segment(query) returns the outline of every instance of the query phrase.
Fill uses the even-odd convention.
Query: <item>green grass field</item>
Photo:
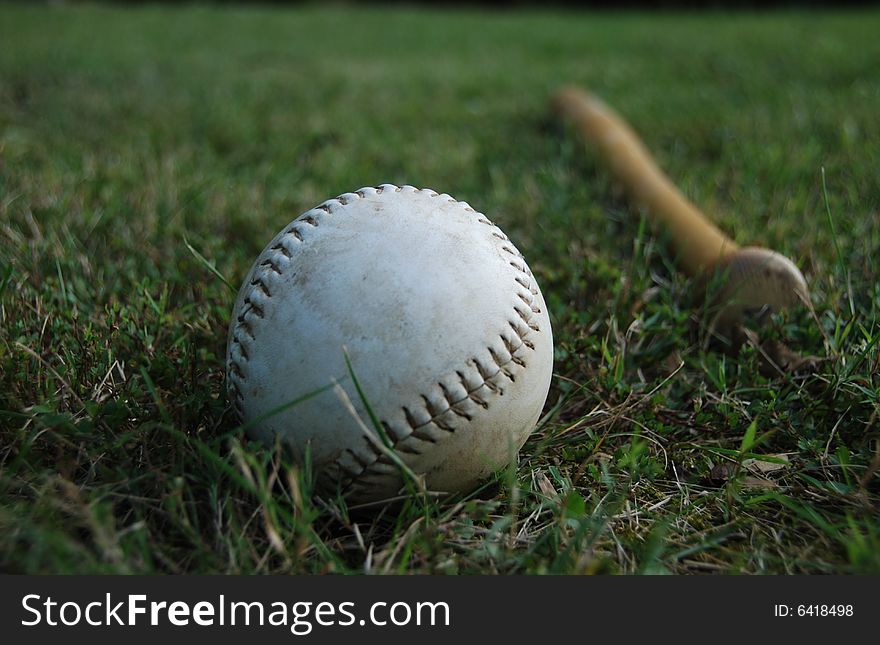
[[[630,14],[324,9],[105,8],[0,6],[0,569],[7,572],[780,573],[880,573],[880,320],[880,181],[880,13]],[[470,498],[408,504],[367,515],[351,514],[339,500],[313,499],[306,479],[287,459],[244,438],[226,401],[223,362],[233,294],[188,247],[188,243],[236,287],[265,243],[295,216],[330,196],[387,181],[446,191],[491,216],[524,252],[548,299],[556,343],[556,372],[543,423],[525,446],[518,467],[502,473]],[[810,282],[815,318],[805,310],[775,317],[764,333],[826,359],[812,375],[763,374],[754,347],[735,357],[701,349],[700,313],[689,306],[693,284],[677,272],[665,238],[628,209],[593,156],[556,124],[547,107],[548,94],[563,82],[578,82],[602,95],[635,125],[669,174],[740,243],[758,242],[795,258]]]

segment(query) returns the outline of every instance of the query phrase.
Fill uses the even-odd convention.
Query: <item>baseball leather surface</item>
[[[498,227],[465,203],[430,190],[384,185],[344,194],[304,213],[279,233],[256,260],[237,297],[230,326],[227,355],[227,377],[230,399],[251,435],[271,444],[278,434],[300,460],[308,453],[321,484],[357,500],[379,500],[400,494],[407,470],[423,480],[429,491],[454,492],[470,490],[481,478],[509,463],[537,423],[550,386],[553,354],[551,327],[544,299],[523,257]],[[346,364],[346,351],[363,395],[359,394]]]

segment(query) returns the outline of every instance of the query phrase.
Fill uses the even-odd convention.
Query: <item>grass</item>
[[[824,573],[880,573],[878,412],[880,408],[880,183],[879,13],[651,14],[500,13],[332,8],[271,9],[0,6],[0,569],[10,572]],[[218,274],[236,286],[265,243],[293,217],[329,196],[386,181],[439,189],[469,202],[499,223],[526,255],[548,300],[556,342],[556,372],[543,423],[524,448],[520,462],[466,498],[427,502],[416,497],[401,506],[363,515],[311,494],[311,479],[279,452],[248,442],[229,411],[224,388],[225,338],[234,296]],[[677,272],[665,239],[626,208],[591,155],[558,128],[547,113],[547,96],[558,84],[573,81],[593,88],[634,123],[669,174],[740,243],[759,242],[793,257],[809,278],[816,319],[804,310],[775,318],[765,334],[827,359],[809,375],[765,375],[752,347],[735,357],[701,349],[699,311],[691,308],[692,283]]]

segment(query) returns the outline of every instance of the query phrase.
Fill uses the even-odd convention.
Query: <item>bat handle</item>
[[[612,173],[623,186],[634,206],[638,208],[645,208],[649,216],[665,225],[669,230],[682,268],[691,275],[695,276],[712,267],[738,249],[737,245],[711,222],[683,195],[660,169],[634,131],[612,110],[597,98],[574,87],[564,87],[553,97],[553,108],[575,128],[582,138],[596,147],[610,167]]]

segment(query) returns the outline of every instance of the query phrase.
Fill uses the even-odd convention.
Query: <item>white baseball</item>
[[[465,203],[430,190],[384,185],[344,194],[302,214],[277,235],[256,260],[237,297],[230,326],[227,355],[227,379],[230,399],[252,436],[271,444],[278,434],[301,460],[308,453],[321,482],[356,500],[368,501],[389,498],[401,492],[406,472],[421,478],[428,490],[449,493],[470,490],[480,479],[510,462],[536,425],[550,386],[553,357],[551,326],[544,299],[522,255],[496,225]],[[359,395],[345,361],[346,351],[364,396]],[[377,431],[364,400],[382,428]]]

